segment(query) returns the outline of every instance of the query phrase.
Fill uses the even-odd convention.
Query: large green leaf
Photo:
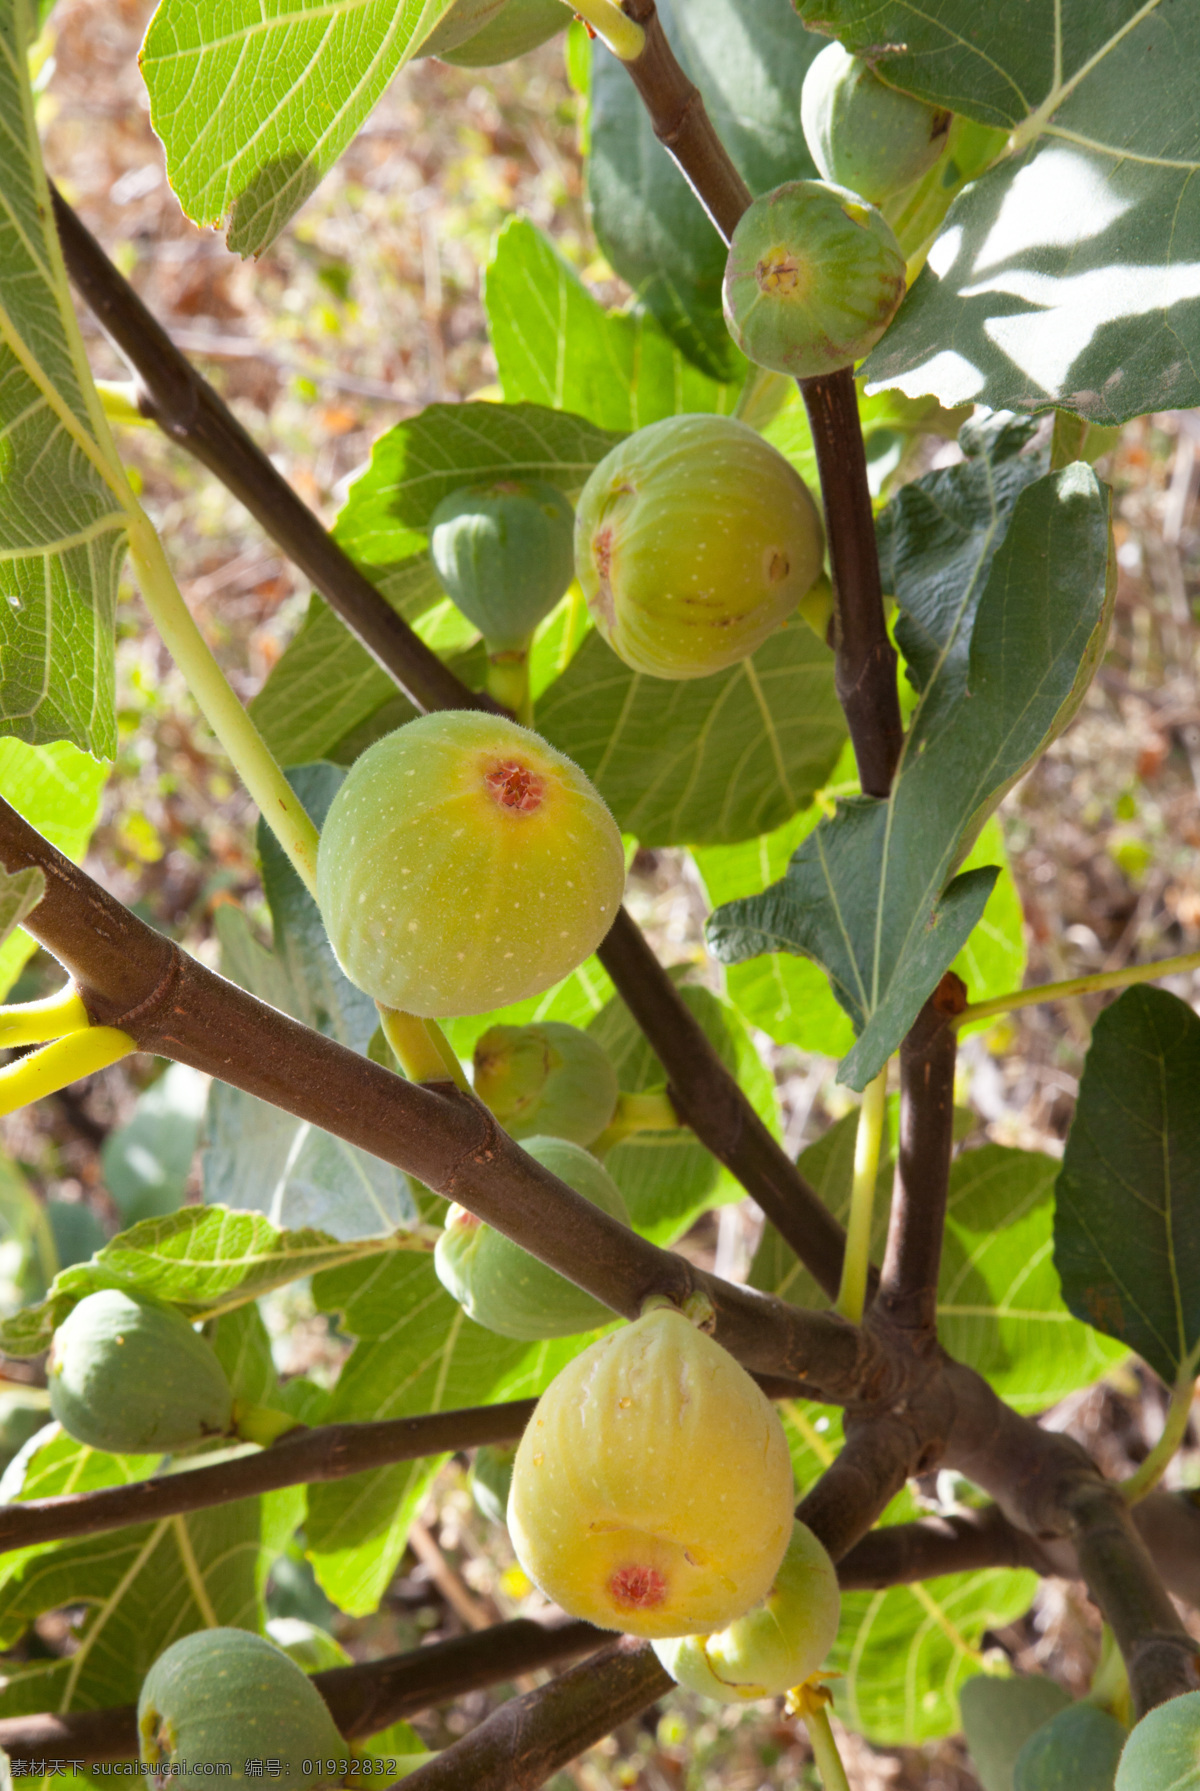
[[[845,719],[834,690],[832,654],[804,622],[798,618],[769,637],[751,658],[702,680],[661,680],[631,671],[594,631],[537,706],[537,726],[546,738],[580,764],[597,785],[621,827],[647,845],[738,841],[774,828],[807,804],[827,779],[845,738]]]
[[[100,1152],[106,1186],[127,1225],[145,1218],[165,1216],[182,1206],[208,1096],[210,1078],[184,1063],[169,1063],[159,1077],[139,1096],[130,1119],[107,1135]]]
[[[1137,1351],[1170,1385],[1181,1370],[1194,1376],[1200,1354],[1200,1019],[1186,1002],[1164,990],[1141,986],[1128,991],[1100,1015],[1094,1029],[1057,1187],[1055,1255],[1066,1301],[1079,1318]]]
[[[929,101],[1013,132],[1014,152],[965,190],[951,208],[925,270],[864,370],[871,380],[919,394],[933,391],[944,401],[1039,409],[1055,403],[1100,422],[1119,422],[1147,411],[1200,403],[1200,194],[1194,176],[1200,157],[1200,12],[1186,0],[1067,0],[1032,8],[1022,0],[994,0],[984,15],[974,0],[799,0],[801,18],[836,34],[853,49],[869,46],[885,79]]]
[[[24,0],[0,0],[0,114],[4,175],[0,188],[0,565],[0,730],[32,743],[68,740],[101,758],[115,756],[114,621],[117,582],[126,547],[126,488],[91,378],[71,304],[38,145],[27,60],[32,19]]]
[[[37,830],[68,857],[78,862],[83,856],[98,816],[108,767],[64,740],[48,746],[33,746],[13,738],[0,739],[0,794]],[[38,947],[26,932],[17,929],[0,942],[0,996],[7,993],[26,961]]]
[[[266,248],[333,165],[387,86],[452,4],[452,0],[270,0],[230,0],[222,7],[196,6],[189,0],[162,0],[147,30],[139,61],[150,97],[151,122],[164,145],[170,182],[187,215],[200,225],[227,224],[230,248],[254,255]]]
[[[537,1394],[591,1336],[533,1345],[502,1338],[470,1321],[436,1278],[431,1257],[398,1256],[318,1276],[313,1291],[320,1309],[341,1312],[344,1328],[360,1340],[343,1366],[325,1421],[389,1419]],[[409,1527],[441,1459],[428,1457],[309,1487],[306,1529],[308,1552],[326,1594],[347,1613],[363,1614],[376,1609],[402,1554]]]
[[[485,296],[490,334],[506,399],[530,401],[583,415],[606,429],[628,431],[680,412],[731,412],[737,387],[713,380],[687,360],[654,317],[645,311],[606,312],[542,233],[528,220],[513,218],[501,230],[485,275]]]
[[[597,234],[612,265],[692,360],[718,378],[735,378],[742,364],[721,318],[721,289],[726,253],[716,229],[654,133],[649,117],[623,66],[597,44],[593,58],[589,192]],[[755,194],[815,171],[800,125],[799,94],[805,71],[823,42],[801,28],[787,0],[660,0],[657,13],[684,69],[699,88],[722,141]]]
[[[1109,553],[1109,495],[1088,466],[1078,463],[1030,484],[1020,493],[984,581],[968,580],[927,677],[888,800],[854,797],[802,842],[784,879],[763,894],[720,908],[708,925],[715,952],[727,963],[779,949],[801,952],[822,964],[860,1036],[841,1068],[841,1079],[860,1089],[879,1071],[981,916],[995,877],[985,869],[953,875],[1002,795],[1066,724],[1079,705],[1106,636],[1115,584]],[[982,537],[994,526],[990,497],[979,519]]]

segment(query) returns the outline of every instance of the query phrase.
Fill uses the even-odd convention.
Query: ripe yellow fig
[[[377,742],[355,762],[329,810],[320,838],[317,872],[318,903],[336,958],[349,979],[386,1006],[428,1018],[478,1013],[539,993],[574,970],[602,939],[614,920],[624,886],[624,854],[618,829],[601,797],[578,767],[535,734],[499,716],[455,710],[422,716]]]
[[[717,415],[682,415],[647,426],[618,445],[595,468],[583,490],[576,513],[576,573],[599,632],[634,671],[666,679],[702,678],[750,656],[796,607],[822,570],[824,543],[822,523],[805,483],[781,454],[744,423]]]
[[[808,1527],[797,1520],[781,1566],[765,1599],[720,1633],[654,1641],[654,1651],[676,1682],[718,1701],[738,1702],[783,1694],[809,1677],[821,1664],[835,1641],[841,1612],[836,1569],[822,1544]]]
[[[539,1401],[516,1453],[507,1522],[517,1555],[528,1576],[567,1611],[599,1626],[653,1638],[720,1631],[769,1593],[793,1530],[793,1480],[786,1439],[772,1405],[733,1358],[678,1311],[664,1305],[589,1347],[564,1368]]]

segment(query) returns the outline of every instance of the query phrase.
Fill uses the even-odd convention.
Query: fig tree
[[[566,592],[574,577],[573,548],[574,513],[566,498],[552,485],[534,481],[505,480],[455,491],[438,505],[431,520],[430,553],[440,581],[461,612],[479,629],[492,653],[523,648],[537,626]]]
[[[116,1289],[103,1289],[83,1298],[56,1329],[48,1358],[50,1411],[74,1439],[111,1454],[181,1449],[232,1430],[233,1394],[214,1350],[177,1311]]]
[[[633,670],[667,679],[704,677],[748,657],[796,607],[823,569],[824,535],[818,512],[805,484],[784,457],[742,422],[715,415],[682,415],[651,424],[620,443],[594,469],[581,495],[576,518],[576,571],[598,630]]]
[[[905,292],[905,261],[893,231],[877,210],[848,189],[814,180],[788,182],[754,201],[739,220],[731,240],[723,287],[724,315],[735,340],[748,358],[762,366],[800,378],[828,374],[857,362],[880,339],[900,304]]]
[[[867,62],[833,41],[810,63],[801,92],[801,123],[808,146],[822,178],[848,189],[877,207],[926,173],[938,161],[946,146],[953,114],[885,85]]]
[[[714,1632],[726,1628],[769,1593],[793,1530],[793,1475],[784,1434],[773,1407],[734,1358],[675,1309],[661,1306],[587,1348],[564,1368],[542,1396],[517,1449],[507,1523],[516,1553],[527,1575],[568,1612],[604,1627],[653,1638]]]
[[[336,957],[347,977],[383,1005],[429,1018],[482,1012],[540,992],[575,969],[605,936],[616,914],[624,886],[624,855],[618,830],[602,799],[579,768],[533,733],[501,717],[463,710],[424,715],[382,738],[357,759],[331,804],[320,839],[317,872],[318,904]]]
[[[451,1205],[433,1255],[439,1280],[475,1322],[503,1336],[530,1341],[573,1335],[611,1321],[614,1315],[608,1307],[458,1205]],[[523,1141],[527,1152],[589,1201],[627,1226],[631,1223],[621,1191],[599,1162],[581,1147],[561,1138],[535,1137]]]
[[[533,50],[563,29],[570,16],[564,12],[562,0],[507,0],[500,12],[458,47],[442,53],[442,59],[459,66],[478,67],[498,65]]]
[[[1116,1772],[1115,1791],[1200,1791],[1200,1691],[1193,1691],[1171,1699],[1148,1712],[1133,1728],[1125,1744]]]
[[[247,1763],[278,1759],[289,1780],[309,1785],[338,1776],[337,1765],[349,1752],[323,1699],[301,1668],[270,1640],[245,1630],[220,1627],[193,1632],[173,1644],[155,1662],[144,1680],[138,1704],[140,1760],[157,1768],[153,1781],[162,1787],[178,1781],[171,1769],[187,1761],[190,1773],[218,1762],[233,1768],[221,1774],[222,1781],[247,1782]]]
[[[474,1090],[515,1139],[540,1134],[590,1146],[612,1120],[619,1094],[616,1072],[606,1052],[589,1034],[563,1022],[543,1022],[526,1026],[499,1024],[488,1029],[477,1041],[474,1052]]]
[[[809,1677],[821,1664],[835,1641],[841,1609],[836,1570],[823,1545],[806,1525],[796,1521],[781,1565],[765,1598],[721,1632],[654,1641],[654,1652],[676,1682],[705,1696],[729,1703],[783,1694]]]

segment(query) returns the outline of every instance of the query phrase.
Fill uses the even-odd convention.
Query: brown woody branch
[[[421,710],[493,706],[456,679],[347,557],[174,344],[57,192],[53,202],[68,272],[96,316],[138,376],[144,410],[172,440],[196,456],[243,502],[268,534],[309,577],[356,637]],[[764,1128],[738,1084],[709,1049],[705,1035],[649,949],[633,950],[638,931],[623,910],[604,950],[607,968],[672,1077],[685,1060],[707,1060],[706,1089],[710,1099],[693,1110],[689,1121],[699,1137],[733,1171],[827,1292],[836,1293],[844,1238],[842,1231],[792,1162]]]
[[[637,1317],[650,1294],[664,1294],[679,1304],[701,1289],[714,1305],[718,1338],[748,1367],[801,1382],[814,1396],[837,1403],[856,1394],[864,1376],[882,1369],[862,1331],[831,1314],[811,1312],[705,1274],[676,1253],[661,1250],[584,1199],[522,1151],[479,1102],[450,1099],[398,1076],[291,1019],[208,970],[133,915],[51,846],[9,805],[0,801],[0,861],[11,871],[37,864],[46,876],[46,895],[25,924],[69,970],[94,1022],[122,1028],[144,1049],[190,1064],[374,1154],[475,1213],[624,1316]]]

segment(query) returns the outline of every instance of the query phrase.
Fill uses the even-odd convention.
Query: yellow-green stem
[[[665,1088],[639,1093],[620,1093],[612,1121],[590,1147],[594,1155],[602,1157],[617,1144],[637,1133],[650,1130],[678,1129],[682,1124]]]
[[[109,1027],[89,1027],[52,1042],[0,1069],[0,1117],[9,1114],[104,1068],[137,1050],[136,1042],[122,1030]]]
[[[813,1751],[815,1763],[825,1791],[851,1791],[828,1718],[829,1694],[819,1682],[825,1676],[818,1673],[789,1692],[786,1707],[789,1714],[800,1717],[806,1725]]]
[[[530,689],[528,643],[523,648],[490,651],[485,684],[488,694],[513,714],[518,722],[525,726],[532,726],[532,705]]]
[[[572,11],[586,22],[619,60],[633,61],[642,53],[646,34],[641,26],[629,18],[613,0],[564,0]]]
[[[464,1071],[440,1027],[436,1023],[400,1010],[394,1010],[377,1003],[384,1035],[408,1079],[416,1083],[443,1082],[450,1079],[465,1092],[469,1089]]]
[[[54,994],[38,1001],[0,1007],[0,1049],[45,1043],[88,1028],[91,1022],[83,1003],[72,984],[68,984]]]
[[[1200,969],[1200,951],[1176,957],[1108,972],[1100,972],[1011,992],[982,1002],[968,1005],[953,1023],[958,1027],[1007,1012],[1049,1001],[1068,999],[1078,995],[1120,988]]]
[[[1089,428],[1087,420],[1067,411],[1055,410],[1051,441],[1051,470],[1056,471],[1084,457],[1084,449]]]
[[[863,1092],[858,1121],[850,1209],[841,1280],[835,1309],[854,1324],[861,1321],[868,1275],[875,1190],[886,1110],[887,1064]]]
[[[278,1409],[235,1399],[233,1410],[233,1427],[236,1435],[244,1441],[255,1443],[267,1448],[281,1437],[304,1426],[294,1416]]]
[[[1139,1501],[1155,1487],[1182,1444],[1191,1412],[1195,1388],[1194,1363],[1189,1361],[1181,1371],[1173,1389],[1162,1434],[1135,1472],[1121,1484],[1122,1495],[1130,1506]]]
[[[315,897],[318,834],[251,719],[230,687],[183,600],[158,537],[145,514],[139,511],[130,518],[129,549],[142,594],[155,625],[204,716],[309,893]]]

